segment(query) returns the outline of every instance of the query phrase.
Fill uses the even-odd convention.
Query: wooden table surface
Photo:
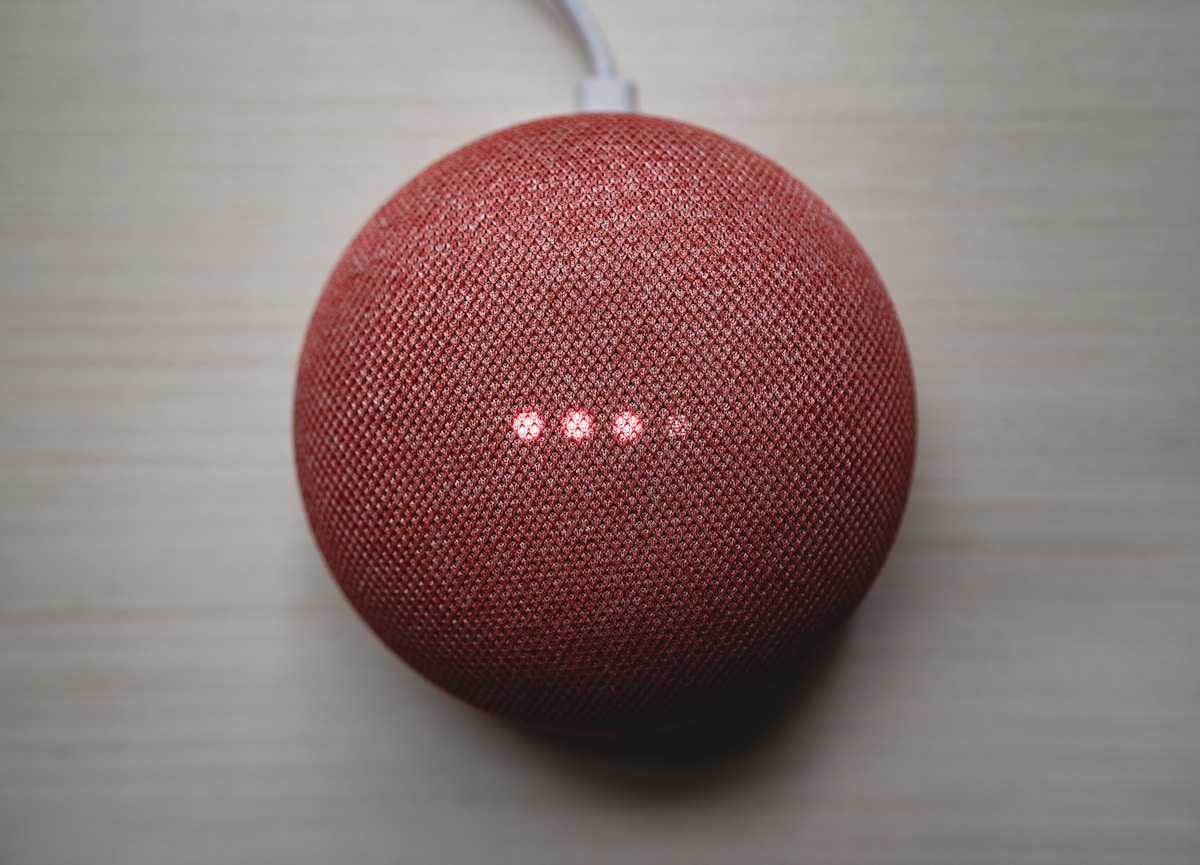
[[[567,110],[582,57],[546,5],[527,0],[7,0],[0,7],[0,863],[191,863],[948,863],[1200,863],[1200,4],[1190,0],[697,0],[594,0],[624,70],[640,82],[644,109],[718,129],[764,152],[810,183],[854,227],[886,279],[907,329],[919,384],[921,439],[917,477],[903,532],[879,582],[841,639],[762,714],[699,741],[642,750],[579,748],[518,733],[446,698],[394,659],[358,621],[327,575],[305,525],[290,464],[290,386],[305,321],[333,261],[373,208],[428,162],[472,138],[519,120]]]

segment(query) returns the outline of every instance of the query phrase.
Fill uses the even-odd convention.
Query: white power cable
[[[600,77],[616,76],[615,64],[606,41],[595,20],[583,4],[577,0],[558,0],[558,4],[573,26],[586,49],[593,76]]]
[[[578,82],[576,89],[576,107],[579,112],[636,112],[636,89],[633,82],[618,76],[614,60],[605,39],[595,20],[580,0],[557,0],[559,6],[573,27],[586,50],[591,68],[591,75]]]

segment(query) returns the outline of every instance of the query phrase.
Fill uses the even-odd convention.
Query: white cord
[[[576,89],[576,107],[579,112],[636,112],[636,89],[634,83],[617,75],[615,64],[603,34],[593,18],[580,0],[558,0],[558,4],[577,33],[587,52],[592,75],[578,82]]]
[[[558,0],[559,6],[572,24],[586,49],[593,76],[600,77],[616,76],[615,64],[605,39],[595,20],[579,0]]]

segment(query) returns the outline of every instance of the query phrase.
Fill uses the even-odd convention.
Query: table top
[[[1188,0],[885,0],[594,1],[624,72],[639,81],[644,111],[686,119],[745,141],[805,180],[851,224],[886,279],[906,328],[918,379],[921,437],[915,484],[900,538],[875,588],[840,638],[768,706],[719,728],[646,747],[581,747],[518,732],[448,698],[396,661],[359,622],[331,581],[308,533],[291,467],[289,397],[306,317],[337,254],[373,209],[425,164],[474,137],[517,121],[567,110],[583,59],[561,23],[543,2],[9,0],[0,7],[0,855],[2,863],[771,863],[1192,863],[1200,861],[1200,46],[1200,5]]]

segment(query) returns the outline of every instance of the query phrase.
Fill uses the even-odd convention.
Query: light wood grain
[[[853,225],[887,280],[908,331],[920,386],[921,448],[916,485],[900,543],[845,637],[805,682],[738,739],[683,758],[576,749],[517,734],[444,697],[396,662],[356,620],[327,577],[305,527],[290,467],[289,391],[305,318],[339,250],[376,205],[434,157],[501,125],[566,109],[582,61],[546,7],[531,0],[237,0],[7,0],[0,8],[0,862],[7,863],[761,863],[1197,863],[1200,849],[1200,5],[1188,0],[765,0],[678,2],[594,1],[625,71],[640,82],[645,110],[701,123],[748,142],[805,179]]]

